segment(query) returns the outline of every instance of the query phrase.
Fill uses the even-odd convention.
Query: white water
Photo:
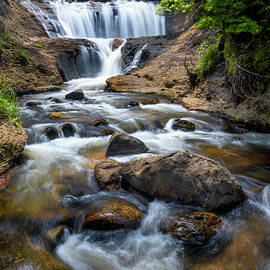
[[[67,241],[57,249],[57,255],[61,257],[72,269],[85,270],[152,270],[156,269],[163,270],[183,270],[180,259],[177,254],[182,249],[181,244],[177,247],[174,240],[168,235],[162,234],[159,230],[160,221],[168,215],[167,210],[167,204],[155,201],[149,205],[148,213],[143,220],[140,228],[121,238],[116,236],[106,243],[102,242],[96,242],[91,239],[91,234],[76,234],[69,237]]]

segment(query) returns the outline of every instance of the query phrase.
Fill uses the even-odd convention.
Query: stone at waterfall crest
[[[192,205],[200,206],[209,211],[218,211],[229,210],[245,200],[246,196],[236,178],[224,167],[216,161],[207,157],[186,151],[182,150],[171,153],[154,155],[129,161],[125,163],[121,163],[114,160],[107,159],[96,165],[94,172],[99,187],[104,190],[119,190],[120,188],[129,186],[153,198],[157,198],[166,199]]]

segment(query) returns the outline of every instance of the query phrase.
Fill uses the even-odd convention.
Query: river
[[[23,166],[14,173],[9,190],[1,193],[2,203],[1,207],[5,208],[5,219],[13,221],[15,226],[27,220],[39,225],[44,230],[51,228],[68,213],[74,213],[78,205],[86,205],[101,198],[112,197],[123,198],[135,204],[146,213],[138,229],[109,232],[87,231],[82,230],[80,217],[73,225],[72,229],[66,229],[64,239],[55,249],[55,255],[74,270],[172,270],[181,269],[220,270],[270,269],[270,203],[270,134],[251,132],[240,134],[230,132],[230,122],[207,113],[189,110],[162,97],[112,93],[104,91],[106,78],[123,73],[121,50],[126,38],[134,37],[166,35],[166,18],[155,13],[158,3],[153,2],[119,1],[105,3],[52,1],[44,2],[50,6],[53,13],[49,14],[36,6],[34,2],[24,1],[28,9],[34,13],[51,38],[87,39],[95,44],[95,50],[82,48],[81,60],[77,67],[80,77],[67,81],[61,91],[24,96],[20,99],[22,123],[28,134],[29,140],[25,150],[26,161]],[[96,184],[93,174],[94,165],[104,158],[106,149],[112,130],[127,133],[142,140],[152,153],[163,153],[183,149],[210,156],[220,161],[236,176],[248,196],[248,200],[230,212],[221,215],[223,224],[213,239],[206,246],[190,251],[186,250],[182,242],[162,233],[159,228],[160,223],[173,207],[186,207],[175,203],[171,203],[159,200],[149,201],[128,192],[100,192]],[[196,127],[195,131],[189,132],[172,129],[172,123],[177,117],[194,123]],[[64,99],[66,94],[77,89],[83,89],[86,98],[81,101]],[[93,127],[92,122],[97,119],[105,119],[109,124],[105,127]],[[149,154],[117,156],[116,160],[125,161]],[[57,134],[56,139],[50,140],[46,134],[49,127]],[[50,119],[50,112],[63,112],[65,117]],[[122,43],[117,49],[113,46],[115,38],[123,39]],[[67,136],[64,129],[71,123],[73,132]],[[131,67],[135,67],[140,56],[138,50]],[[37,106],[26,106],[28,101],[35,102]],[[130,101],[138,102],[139,106],[130,106]]]

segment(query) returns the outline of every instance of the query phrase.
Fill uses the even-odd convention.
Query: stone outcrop
[[[185,244],[192,245],[201,245],[207,243],[210,239],[212,237],[216,234],[216,228],[222,224],[221,219],[213,213],[205,212],[194,211],[194,212],[187,213],[181,216],[176,216],[178,215],[168,217],[166,221],[161,225],[161,230],[166,233],[169,233],[176,238],[183,241]]]
[[[129,228],[136,228],[139,224],[141,218],[143,214],[138,208],[137,206],[129,202],[122,199],[113,198],[109,199],[105,199],[96,201],[91,207],[85,217],[82,224],[83,228],[98,230],[115,230]]]
[[[107,149],[106,154],[107,158],[109,156],[123,155],[130,154],[138,154],[148,152],[148,149],[143,142],[136,138],[125,134],[123,133],[114,133],[111,137]]]
[[[209,211],[227,211],[245,200],[246,196],[236,178],[224,167],[218,162],[207,157],[186,151],[178,151],[172,153],[155,155],[130,161],[126,163],[119,163],[109,160],[105,160],[98,164],[95,173],[97,176],[97,180],[101,188],[110,189],[113,182],[113,189],[119,189],[119,184],[122,188],[130,186],[136,190],[141,192],[152,198],[158,198],[173,201],[178,201],[185,204],[200,206]]]
[[[24,149],[24,147],[27,141],[27,135],[23,128],[20,126],[16,126],[7,120],[1,119],[0,120],[0,175],[5,172],[16,158],[18,158],[22,153]]]

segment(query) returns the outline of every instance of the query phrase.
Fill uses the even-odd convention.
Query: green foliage
[[[0,55],[4,53],[5,53],[15,60],[22,64],[23,65],[27,65],[29,58],[28,54],[25,48],[17,41],[13,39],[12,39],[10,31],[7,25],[6,25],[4,29],[0,30]]]
[[[248,92],[252,93],[255,90],[265,90],[270,83],[270,0],[171,0],[161,0],[161,2],[159,10],[167,11],[178,10],[184,12],[188,12],[193,11],[198,20],[197,24],[199,28],[206,28],[211,30],[218,36],[224,38],[224,48],[218,45],[219,42],[206,42],[202,43],[198,51],[200,58],[197,63],[195,73],[196,83],[199,83],[205,76],[213,71],[215,66],[220,60],[222,53],[227,63],[227,76],[228,85],[230,84],[237,94],[241,92],[245,97]]]
[[[194,75],[196,75],[196,83],[198,83],[202,81],[204,77],[212,72],[216,66],[222,59],[222,57],[219,50],[220,36],[219,38],[212,40],[210,39],[204,42],[203,41],[197,51],[200,57],[198,61],[197,60],[196,70]]]
[[[0,117],[3,117],[9,120],[16,125],[20,125],[20,118],[19,113],[17,96],[14,90],[6,80],[4,76],[3,78],[0,78]]]
[[[233,33],[231,34],[249,33],[253,35],[257,35],[264,31],[269,31],[270,15],[270,6],[269,1],[263,0],[213,0],[162,0],[160,6],[159,10],[169,11],[176,10],[184,12],[189,12],[195,6],[199,12],[199,20],[198,27],[205,28],[214,29],[223,33]]]

